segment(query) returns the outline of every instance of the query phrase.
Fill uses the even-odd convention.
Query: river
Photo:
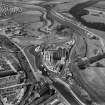
[[[85,9],[89,7],[90,7],[95,4],[96,4],[101,1],[104,1],[102,0],[90,0],[88,1],[74,5],[69,11],[69,13],[73,15],[76,19],[78,21],[82,23],[83,25],[89,27],[87,28],[97,29],[95,30],[105,31],[105,23],[95,22],[91,22],[84,19],[83,16],[85,16],[89,14],[89,11]]]

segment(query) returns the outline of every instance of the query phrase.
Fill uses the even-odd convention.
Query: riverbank
[[[94,1],[89,0],[89,1],[81,3],[78,4],[72,7],[69,11],[69,13],[73,15],[76,19],[78,21],[82,23],[83,25],[88,27],[94,29],[102,31],[105,31],[105,23],[100,22],[100,21],[98,23],[98,21],[96,22],[92,21],[94,22],[88,20],[88,21],[84,18],[83,17],[83,16],[87,16],[88,18],[89,12],[89,11],[84,8],[86,8],[91,6],[99,2],[99,0],[92,0]],[[100,19],[102,18],[98,19],[100,20]]]

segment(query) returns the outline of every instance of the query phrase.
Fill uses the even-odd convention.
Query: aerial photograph
[[[0,0],[0,105],[105,105],[105,0]]]

